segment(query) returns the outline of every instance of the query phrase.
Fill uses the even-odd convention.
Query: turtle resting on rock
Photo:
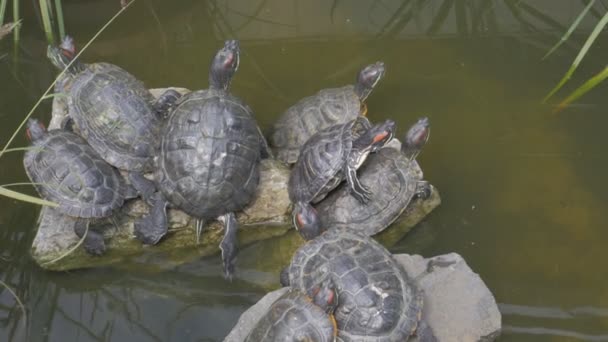
[[[297,161],[302,146],[312,135],[321,130],[337,124],[342,124],[354,119],[359,115],[365,116],[367,112],[365,101],[385,73],[384,62],[378,62],[367,66],[359,72],[356,83],[339,88],[324,89],[313,95],[302,99],[284,112],[274,126],[274,133],[270,141],[277,152],[277,158],[285,163],[292,164]]]
[[[84,236],[89,219],[94,219],[112,216],[113,211],[123,205],[128,188],[118,170],[109,165],[84,139],[74,133],[62,130],[52,130],[47,132],[45,128],[38,120],[29,119],[27,126],[27,136],[32,142],[34,149],[28,150],[24,156],[24,167],[27,174],[42,198],[58,204],[57,210],[66,215],[79,219],[74,229],[80,237]],[[89,254],[100,255],[105,251],[105,245],[102,234],[89,229],[84,241],[84,247]]]
[[[426,198],[430,196],[431,188],[428,182],[422,180],[415,158],[428,139],[430,130],[428,118],[420,118],[407,132],[401,146],[401,151],[389,146],[383,148],[369,157],[363,166],[358,171],[359,179],[364,186],[371,189],[375,189],[367,203],[363,204],[350,195],[349,188],[344,186],[331,193],[315,207],[318,213],[322,227],[347,227],[369,236],[374,235],[383,230],[396,220],[404,211],[413,198]]]
[[[346,178],[351,195],[364,204],[370,199],[371,191],[361,184],[357,176],[357,170],[363,163],[370,153],[377,151],[392,139],[395,127],[395,123],[391,120],[387,120],[383,123],[372,126],[365,117],[360,116],[344,124],[335,125],[320,131],[312,136],[304,145],[301,150],[300,156],[291,173],[288,185],[289,198],[295,205],[293,212],[293,221],[296,228],[305,239],[312,239],[320,233],[320,223],[316,212],[310,203],[317,203]]]
[[[135,223],[135,234],[143,243],[156,244],[167,232],[166,207],[170,206],[181,210],[197,219],[197,241],[205,221],[218,218],[224,223],[224,237],[220,245],[225,274],[229,279],[233,273],[237,246],[237,223],[234,212],[242,210],[252,199],[257,189],[259,178],[259,163],[262,152],[267,146],[249,107],[227,90],[239,64],[239,41],[229,40],[217,53],[212,63],[209,77],[210,89],[190,92],[179,99],[167,122],[160,139],[160,149],[155,176],[160,193],[155,194],[154,205],[149,215]]]
[[[129,177],[134,187],[147,199],[155,191],[154,184],[143,177],[143,172],[151,172],[154,166],[153,159],[157,151],[163,116],[181,94],[173,90],[168,90],[156,100],[140,81],[123,69],[115,65],[107,63],[99,63],[85,64],[75,59],[76,50],[72,37],[66,36],[61,45],[48,47],[47,56],[58,69],[66,71],[57,83],[55,91],[67,95],[68,109],[68,119],[64,121],[64,126],[74,123],[79,133],[103,159],[113,166],[130,172]]]
[[[337,333],[335,320],[333,314],[337,304],[336,294],[331,282],[326,282],[313,288],[310,296],[298,289],[291,289],[276,300],[246,338],[244,342],[258,342],[262,341],[269,342],[302,341],[334,342]]]
[[[335,313],[339,341],[405,341],[415,332],[421,317],[423,303],[422,294],[400,264],[396,262],[387,250],[371,238],[345,228],[332,228],[299,248],[295,253],[290,264],[281,274],[281,283],[304,292],[310,296],[314,291],[316,285],[328,281],[334,284],[338,297]]]

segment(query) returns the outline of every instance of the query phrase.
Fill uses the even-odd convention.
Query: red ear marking
[[[389,133],[385,131],[384,132],[377,134],[373,139],[373,143],[376,143],[381,141],[388,136]]]
[[[327,303],[330,305],[334,304],[335,294],[335,292],[334,291],[330,291],[330,294],[329,294]]]
[[[74,51],[61,48],[61,51],[63,55],[71,59],[75,58],[74,57]]]
[[[302,216],[302,214],[298,213],[296,216],[297,223],[301,226],[304,226],[305,224],[304,220]]]
[[[234,53],[230,53],[227,57],[223,65],[225,67],[230,67],[233,62],[235,58],[235,57]]]
[[[29,141],[31,141],[32,140],[30,130],[28,127],[26,130],[26,136]]]

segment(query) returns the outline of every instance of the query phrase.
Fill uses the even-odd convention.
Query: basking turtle
[[[361,184],[357,177],[356,171],[362,164],[370,153],[379,149],[392,139],[395,126],[393,120],[387,120],[383,123],[372,126],[366,118],[360,116],[354,120],[344,124],[335,125],[320,131],[312,136],[302,147],[300,157],[292,170],[288,184],[288,190],[290,199],[295,205],[293,212],[293,219],[294,225],[305,239],[312,239],[320,233],[320,227],[317,215],[310,203],[315,203],[321,200],[345,178],[352,195],[362,203],[367,203],[372,193]]]
[[[209,77],[210,89],[191,92],[180,99],[170,115],[161,138],[160,154],[157,160],[156,180],[161,191],[149,215],[135,224],[135,235],[145,243],[154,244],[167,232],[166,215],[166,205],[180,209],[197,219],[197,241],[200,235],[204,221],[219,218],[224,221],[224,237],[220,245],[225,274],[229,279],[233,273],[237,245],[237,223],[234,212],[242,209],[253,199],[259,180],[259,163],[264,142],[251,111],[242,101],[228,92],[230,81],[239,64],[239,46],[237,41],[229,40],[217,53],[212,63]]]
[[[45,128],[38,120],[30,119],[27,125],[27,135],[35,148],[26,152],[24,156],[24,167],[27,174],[42,198],[58,204],[57,210],[63,214],[79,219],[75,228],[76,234],[82,237],[90,219],[109,217],[114,210],[122,206],[127,192],[127,188],[124,180],[117,170],[104,161],[94,149],[83,139],[74,133],[62,130],[52,130],[47,132]],[[84,247],[90,254],[99,255],[105,251],[105,246],[102,234],[89,229],[84,242]]]
[[[291,164],[296,162],[300,153],[300,148],[312,135],[321,130],[337,124],[342,124],[354,119],[359,115],[366,115],[367,111],[365,101],[371,92],[383,76],[385,71],[384,62],[378,62],[367,66],[359,72],[355,85],[349,85],[339,88],[324,89],[313,95],[302,99],[284,112],[274,126],[274,133],[270,141],[277,151],[277,158],[283,162]]]
[[[330,194],[316,206],[323,227],[344,227],[361,232],[369,236],[376,234],[383,230],[396,220],[404,211],[413,198],[429,198],[431,189],[429,183],[422,180],[422,173],[415,159],[416,156],[426,142],[430,132],[429,122],[427,118],[421,118],[410,128],[403,141],[400,151],[392,147],[387,146],[370,156],[358,172],[359,179],[365,187],[376,190],[371,194],[369,203],[363,204],[351,196],[348,188],[343,186]]]
[[[299,248],[294,255],[290,264],[281,274],[281,282],[310,295],[316,284],[330,281],[334,284],[338,297],[338,305],[335,311],[339,341],[406,341],[415,331],[421,316],[422,304],[422,293],[413,282],[400,264],[395,261],[387,250],[371,238],[350,230],[341,228],[332,228]]]
[[[291,289],[276,300],[247,337],[244,342],[256,342],[263,341],[267,342],[306,341],[326,342],[335,341],[336,332],[336,324],[333,313],[337,304],[335,292],[331,283],[327,282],[312,289],[310,297],[299,290]]]
[[[141,172],[153,171],[153,159],[157,150],[163,115],[180,96],[175,90],[168,90],[156,100],[140,81],[123,69],[115,65],[107,63],[98,63],[86,64],[74,59],[76,51],[72,37],[66,36],[61,45],[48,47],[47,56],[56,67],[65,71],[64,76],[57,82],[55,92],[67,94],[69,118],[76,126],[81,136],[111,165],[121,169],[133,172],[131,179],[133,184],[145,197],[154,191],[153,184],[146,181]]]

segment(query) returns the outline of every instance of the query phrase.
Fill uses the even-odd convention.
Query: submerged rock
[[[501,315],[495,300],[492,294],[478,275],[472,271],[461,256],[455,253],[451,253],[426,259],[418,255],[397,254],[393,256],[415,280],[420,288],[424,293],[424,306],[422,314],[422,321],[418,328],[417,337],[412,341],[435,341],[444,342],[477,341],[492,341],[499,336],[501,328]],[[289,289],[281,288],[267,294],[254,305],[242,314],[234,328],[224,340],[224,342],[241,342],[265,314],[274,301]]]

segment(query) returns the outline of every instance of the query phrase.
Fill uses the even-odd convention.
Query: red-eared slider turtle
[[[81,136],[110,164],[117,168],[134,172],[130,180],[145,196],[153,192],[153,184],[146,182],[140,172],[153,171],[153,159],[157,151],[163,114],[180,95],[175,90],[169,90],[156,101],[142,83],[124,69],[110,63],[98,63],[86,64],[74,59],[76,52],[72,37],[67,36],[60,46],[48,46],[47,56],[55,66],[61,70],[66,70],[64,76],[56,83],[56,92],[66,94],[69,111],[68,116],[76,126]]]
[[[312,135],[321,130],[337,124],[342,124],[354,119],[359,115],[365,115],[367,111],[365,100],[383,76],[385,71],[384,63],[378,62],[367,66],[359,72],[355,85],[350,85],[339,88],[325,89],[312,96],[302,99],[284,112],[275,125],[271,141],[273,146],[277,151],[277,159],[290,164],[297,162],[301,147]]]
[[[135,225],[135,234],[145,243],[155,244],[167,231],[165,209],[167,205],[180,209],[197,219],[197,240],[200,235],[204,221],[219,218],[224,221],[224,237],[220,245],[225,275],[229,278],[233,272],[237,246],[237,224],[234,212],[243,209],[252,199],[258,186],[261,151],[265,144],[251,111],[245,103],[228,92],[230,81],[239,64],[239,46],[237,41],[229,40],[217,53],[212,63],[209,77],[210,89],[191,92],[180,99],[171,113],[161,138],[160,154],[157,160],[156,180],[162,193],[149,215]]]
[[[333,315],[337,302],[336,295],[332,285],[328,282],[316,287],[311,290],[311,296],[295,289],[291,289],[276,300],[247,337],[244,342],[275,342],[304,341],[327,342],[335,341],[336,333],[336,323]]]
[[[310,294],[316,284],[330,281],[334,284],[338,297],[338,305],[335,311],[339,341],[406,341],[415,331],[421,316],[422,304],[422,294],[400,264],[395,261],[387,250],[371,238],[347,229],[332,228],[305,244],[297,250],[290,264],[281,274],[282,283]]]
[[[378,233],[386,228],[400,216],[413,198],[428,198],[431,190],[429,183],[422,180],[422,175],[417,164],[414,159],[427,140],[430,132],[429,122],[427,118],[423,118],[410,128],[403,141],[400,151],[392,147],[387,146],[370,156],[358,171],[359,179],[364,186],[374,190],[368,203],[363,204],[351,196],[348,188],[343,186],[330,194],[316,206],[322,226],[327,227],[347,227],[370,236]]]
[[[122,206],[125,198],[127,188],[123,179],[117,170],[104,161],[86,141],[74,133],[62,130],[52,130],[47,132],[43,125],[37,120],[29,119],[27,127],[27,134],[35,148],[26,152],[24,156],[24,167],[27,174],[42,198],[57,203],[59,212],[72,217],[79,218],[75,231],[81,237],[84,233],[89,219],[109,217],[114,210]],[[84,242],[85,249],[91,254],[100,255],[106,250],[102,235],[89,229]]]
[[[372,126],[366,118],[360,116],[356,119],[344,124],[335,125],[320,131],[312,136],[302,147],[300,157],[292,170],[288,184],[288,190],[290,199],[295,205],[293,212],[293,219],[294,225],[305,239],[312,239],[320,233],[320,227],[317,215],[310,203],[315,203],[321,200],[345,178],[352,195],[360,202],[365,203],[369,200],[371,192],[359,182],[356,172],[370,153],[379,149],[392,139],[395,127],[395,123],[391,120],[387,120],[383,123]]]

